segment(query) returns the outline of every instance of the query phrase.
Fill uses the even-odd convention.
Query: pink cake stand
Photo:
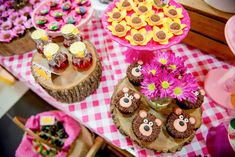
[[[108,16],[106,13],[110,12],[114,8],[116,3],[120,1],[121,0],[114,0],[113,2],[109,4],[105,11],[105,13],[102,18],[102,23],[103,25],[105,30],[111,38],[113,40],[117,42],[122,45],[127,47],[127,50],[125,51],[126,61],[130,63],[138,60],[142,60],[143,62],[147,62],[151,60],[155,55],[155,53],[160,51],[160,50],[168,48],[180,42],[187,36],[188,32],[190,29],[190,20],[189,16],[187,12],[183,7],[183,6],[177,3],[173,0],[170,0],[169,4],[178,8],[182,8],[182,13],[184,16],[184,18],[180,20],[182,24],[186,24],[186,28],[183,29],[183,34],[178,36],[175,36],[170,39],[168,44],[164,45],[159,44],[152,40],[146,45],[144,46],[134,46],[129,43],[130,42],[125,39],[125,37],[121,38],[113,35],[111,31],[107,28],[111,23],[108,22]],[[152,27],[147,25],[145,28],[147,31],[152,30]],[[130,12],[126,15],[128,15],[132,14],[132,12]],[[127,34],[127,35],[130,34],[130,30]]]
[[[219,68],[212,70],[207,74],[205,82],[205,89],[208,95],[217,103],[221,106],[228,109],[235,109],[235,106],[232,104],[231,99],[231,94],[235,92],[235,68],[227,69],[222,68]],[[225,34],[226,40],[232,52],[235,54],[235,16],[234,16],[230,18],[226,24],[225,29]]]
[[[79,20],[78,25],[77,23],[76,27],[81,28],[88,23],[91,19],[94,13],[94,9],[93,8],[92,3],[90,4],[92,5],[87,8],[88,10],[87,15],[86,15],[83,17],[76,19]],[[33,26],[37,29],[41,29],[43,28],[39,28],[36,23],[36,19],[35,19],[36,14],[41,7],[42,9],[42,7],[50,2],[50,0],[45,0],[39,4],[37,8],[35,8],[32,14],[32,22]],[[48,35],[52,36],[50,37],[54,37],[61,36],[62,35],[60,31],[61,30],[56,31],[44,30],[47,31]]]

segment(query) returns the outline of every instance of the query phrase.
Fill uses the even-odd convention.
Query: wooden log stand
[[[49,69],[49,67],[47,63],[47,61],[41,54],[37,53],[35,53],[32,59],[32,64],[31,68],[32,74],[34,77],[37,83],[38,83],[53,97],[57,100],[61,102],[70,103],[81,101],[85,99],[86,97],[90,95],[98,88],[101,77],[102,71],[102,66],[95,48],[90,42],[86,41],[84,41],[88,49],[88,51],[92,53],[93,61],[91,67],[86,71],[80,72],[75,70],[73,67],[71,60],[72,60],[72,56],[68,51],[67,49],[62,46],[63,51],[67,53],[69,62],[69,65],[66,70],[59,75],[51,74],[51,78],[50,76],[46,81],[43,77],[40,77],[37,73],[37,67],[34,66],[35,63],[41,65],[47,69]],[[63,43],[59,43],[60,46]]]
[[[128,78],[125,78],[119,82],[112,96],[111,103],[111,112],[114,122],[121,133],[129,137],[135,142],[142,147],[157,151],[158,152],[175,152],[182,149],[183,146],[191,142],[195,135],[195,133],[196,129],[193,134],[189,137],[184,139],[176,139],[170,136],[167,132],[165,125],[166,120],[168,115],[172,112],[173,108],[177,106],[176,103],[172,103],[166,108],[159,111],[154,110],[150,107],[149,106],[147,101],[145,97],[138,91],[140,91],[139,87],[134,86],[129,82]],[[129,116],[124,115],[115,107],[114,102],[114,98],[118,92],[122,90],[125,86],[126,87],[135,91],[142,95],[141,102],[142,102],[140,107],[138,108],[144,108],[157,117],[162,120],[163,123],[161,131],[158,137],[155,141],[151,142],[143,142],[138,139],[135,135],[132,129],[132,122],[134,118],[138,113],[138,111],[136,111],[133,115]],[[201,107],[196,109],[185,110],[183,111],[187,113],[191,116],[195,117],[196,121],[195,128],[197,129],[201,126],[202,120],[202,111]]]
[[[24,54],[24,53],[29,52],[35,49],[36,45],[32,38],[31,40],[30,34],[31,34],[29,30],[27,31],[26,31],[25,35],[21,37],[14,39],[9,43],[0,42],[0,55],[4,56],[8,56]]]

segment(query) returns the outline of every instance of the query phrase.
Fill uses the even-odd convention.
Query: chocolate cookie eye
[[[183,118],[184,118],[182,114],[181,116],[180,114],[179,119],[183,120]]]
[[[148,122],[148,121],[149,120],[145,119],[143,120],[146,125]]]
[[[149,122],[149,126],[153,126],[153,122]]]
[[[185,118],[184,121],[186,123],[190,122],[189,121],[188,118]]]

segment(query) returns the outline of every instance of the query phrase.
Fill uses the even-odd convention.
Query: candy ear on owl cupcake
[[[148,112],[144,110],[140,110],[138,114],[134,119],[132,123],[132,128],[134,133],[138,139],[144,142],[151,142],[155,140],[158,136],[159,135],[162,123],[163,122],[152,114],[150,113],[146,113]]]
[[[182,138],[187,138],[194,134],[195,130],[194,132],[196,121],[196,119],[192,116],[191,116],[180,109],[181,108],[176,107],[178,108],[174,108],[173,112],[168,116],[166,123],[166,128],[168,132],[172,137],[177,138],[184,139]]]
[[[140,84],[143,80],[143,75],[141,71],[141,70],[143,63],[142,61],[137,61],[139,62],[136,62],[132,64],[129,65],[127,69],[127,76],[130,82],[135,85],[140,85]]]
[[[114,103],[115,105],[118,109],[118,110],[124,114],[130,114],[136,111],[138,108],[141,102],[141,98],[140,94],[126,87],[125,87],[120,91],[119,91],[114,99]]]

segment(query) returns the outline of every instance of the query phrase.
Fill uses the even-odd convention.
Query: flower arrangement
[[[187,69],[184,65],[184,61],[181,57],[176,57],[173,53],[165,52],[163,53],[158,53],[156,57],[156,58],[153,59],[151,63],[147,64],[145,64],[142,68],[142,72],[144,76],[144,79],[141,84],[141,92],[152,101],[158,100],[159,98],[162,99],[167,99],[169,98],[174,99],[178,99],[179,101],[186,100],[193,102],[196,102],[197,98],[198,97],[194,94],[198,89],[198,85],[196,80],[192,74],[191,73],[187,73]]]
[[[13,39],[22,35],[23,35],[26,30],[32,27],[33,27],[31,19],[31,14],[33,10],[40,1],[40,0],[35,1],[30,0],[27,5],[20,9],[21,10],[16,10],[14,7],[14,0],[5,1],[1,0],[0,1],[0,15],[1,13],[0,20],[0,42],[5,42],[7,43],[12,41],[12,39]]]

